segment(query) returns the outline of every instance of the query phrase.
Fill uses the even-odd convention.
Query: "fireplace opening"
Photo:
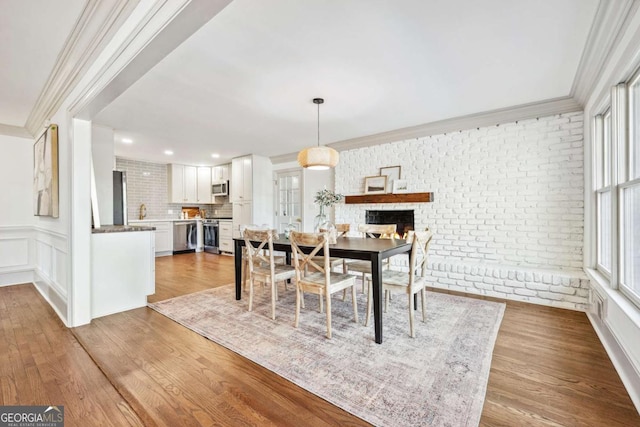
[[[365,220],[366,224],[396,224],[396,231],[398,236],[401,237],[406,236],[409,230],[414,230],[414,210],[367,210],[365,214]]]

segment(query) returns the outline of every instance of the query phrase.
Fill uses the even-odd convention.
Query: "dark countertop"
[[[151,226],[131,225],[106,225],[99,228],[92,229],[92,233],[96,234],[99,233],[111,233],[128,232],[149,231],[153,231],[157,228]]]

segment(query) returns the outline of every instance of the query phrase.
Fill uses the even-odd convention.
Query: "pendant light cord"
[[[319,115],[320,105],[318,102],[317,107],[317,144],[319,148],[320,133],[319,120]]]

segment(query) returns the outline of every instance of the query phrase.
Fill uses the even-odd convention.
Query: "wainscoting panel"
[[[47,300],[65,323],[66,325],[68,316],[67,305],[67,299],[69,283],[69,241],[67,236],[63,234],[40,228],[35,228],[34,235],[35,256],[34,277],[33,281],[39,291]]]
[[[34,262],[32,245],[33,232],[31,227],[6,227],[0,227],[0,286],[4,286],[22,283],[30,283],[33,279],[33,274]]]

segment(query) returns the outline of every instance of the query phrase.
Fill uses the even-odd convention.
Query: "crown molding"
[[[91,65],[97,56],[135,8],[140,0],[123,0],[111,1],[87,0],[83,9],[61,51],[45,85],[38,98],[36,103],[27,120],[25,126],[28,132],[34,135],[40,131],[45,121],[58,111],[64,101]]]
[[[3,124],[0,123],[0,135],[4,135],[8,136],[32,139],[35,137],[31,134],[23,127],[16,126]]]
[[[233,0],[153,0],[145,7],[144,15],[139,17],[135,27],[128,29],[129,31],[114,49],[80,95],[76,97],[69,109],[73,116],[86,120],[90,120],[177,47],[227,6]]]
[[[632,0],[623,0],[611,1],[601,0],[598,6],[573,83],[570,94],[580,105],[585,105],[596,82],[600,79],[614,49],[619,42],[630,22],[635,10],[639,7],[639,2]]]
[[[500,109],[453,118],[395,130],[362,137],[345,140],[333,143],[327,145],[337,150],[341,151],[399,141],[482,127],[528,119],[578,111],[582,111],[582,106],[570,97],[559,98]],[[270,157],[272,163],[277,164],[296,160],[298,153],[289,153],[281,155]]]

